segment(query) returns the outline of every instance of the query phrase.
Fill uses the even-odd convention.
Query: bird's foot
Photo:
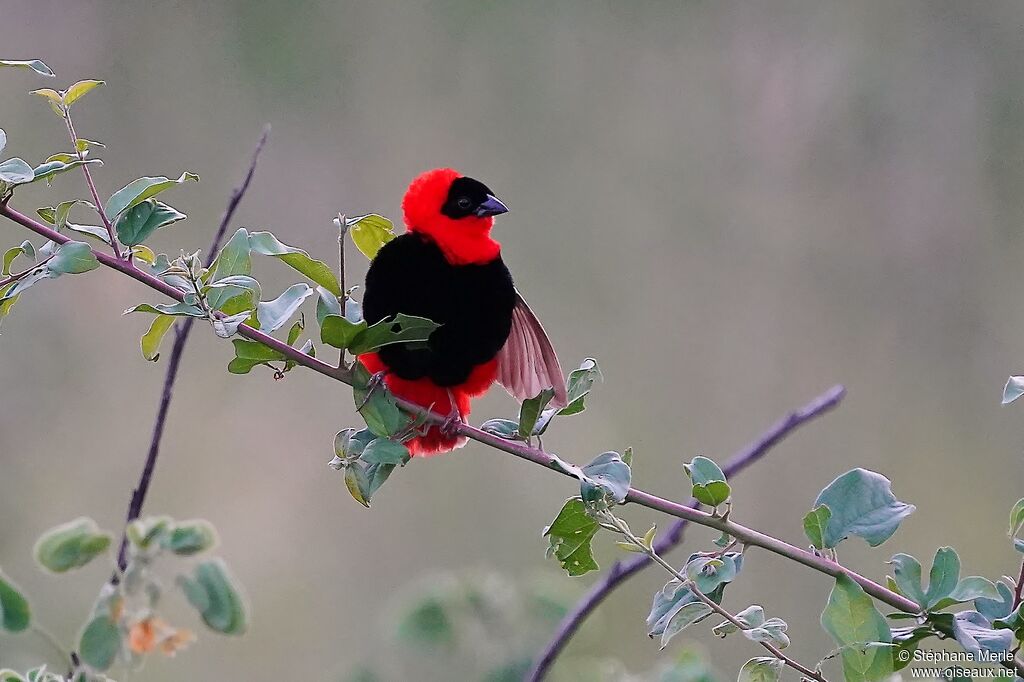
[[[385,387],[384,380],[387,374],[387,370],[381,370],[371,375],[367,382],[366,389],[366,393],[363,399],[357,407],[357,411],[364,407],[377,391]]]
[[[452,412],[440,423],[439,429],[443,436],[447,438],[453,438],[458,436],[458,429],[466,423],[461,414],[457,408],[453,408]]]

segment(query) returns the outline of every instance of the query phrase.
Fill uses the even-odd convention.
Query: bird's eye
[[[462,196],[457,200],[457,204],[459,208],[464,209],[469,209],[472,203],[468,197]]]

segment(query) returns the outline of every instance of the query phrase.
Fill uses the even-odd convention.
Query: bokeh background
[[[943,543],[959,549],[966,573],[1000,576],[1019,562],[1005,538],[1004,513],[1021,494],[1024,411],[998,405],[1005,376],[1024,370],[1024,5],[1015,1],[935,2],[327,2],[3,0],[0,51],[6,58],[42,58],[59,74],[55,83],[18,71],[1,72],[0,123],[10,137],[7,153],[36,162],[67,146],[61,124],[29,90],[94,77],[108,82],[75,107],[78,134],[107,143],[97,181],[107,195],[136,177],[196,171],[203,181],[166,195],[190,220],[155,235],[153,247],[171,253],[205,247],[264,123],[274,131],[234,225],[269,230],[331,263],[335,249],[332,215],[376,211],[395,218],[407,180],[426,168],[448,164],[487,182],[513,210],[496,227],[506,258],[569,366],[592,354],[606,373],[585,414],[556,425],[544,444],[573,461],[634,445],[636,484],[666,496],[687,497],[681,463],[698,453],[724,460],[783,414],[838,381],[850,389],[841,409],[798,433],[735,483],[737,518],[799,543],[801,518],[822,486],[855,465],[892,477],[896,494],[919,508],[878,551],[850,541],[842,559],[878,579],[890,554],[905,550],[926,560]],[[246,587],[252,610],[251,633],[236,640],[208,634],[173,662],[155,657],[135,679],[344,679],[356,665],[385,666],[410,653],[393,634],[402,602],[469,569],[505,576],[509,590],[537,580],[569,598],[597,576],[571,581],[545,558],[541,531],[573,489],[566,479],[477,445],[398,471],[366,511],[349,498],[340,476],[326,467],[335,430],[356,423],[348,390],[313,374],[229,376],[230,345],[198,332],[188,348],[147,512],[211,519],[221,532],[220,552]],[[108,569],[99,564],[62,578],[34,568],[30,548],[41,530],[84,513],[117,531],[148,442],[164,366],[143,362],[136,344],[148,321],[120,311],[157,296],[123,277],[101,271],[37,287],[24,297],[0,335],[0,563],[33,597],[38,618],[71,643]],[[643,618],[664,576],[650,569],[613,596],[556,668],[560,680],[598,679],[581,661],[611,657],[636,674],[675,654],[646,639]],[[726,602],[738,610],[755,600],[790,622],[795,657],[815,661],[833,647],[816,620],[830,588],[827,579],[755,551]],[[420,653],[413,677],[384,672],[384,679],[474,679],[479,651],[451,652]],[[744,641],[716,642],[705,627],[681,637],[699,641],[725,679],[758,650]],[[15,204],[25,211],[85,194],[80,176],[67,174],[52,185],[19,191]],[[27,638],[0,637],[0,664],[25,668],[45,652]],[[475,419],[513,414],[513,402],[497,393],[478,403]],[[295,277],[271,261],[259,266],[275,295]],[[12,224],[0,224],[5,247],[27,237]],[[712,535],[693,531],[681,552],[707,545]],[[175,622],[196,625],[186,606],[174,606]],[[349,272],[360,278],[366,265],[352,249]],[[598,558],[606,565],[616,553],[601,539]],[[631,508],[634,528],[654,517]]]

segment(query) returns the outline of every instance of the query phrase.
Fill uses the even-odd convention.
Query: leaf
[[[104,81],[88,79],[76,82],[65,91],[63,98],[63,104],[69,107],[80,98],[97,87],[104,84]]]
[[[982,651],[997,653],[1009,651],[1013,645],[1015,639],[1013,631],[1008,629],[993,629],[990,621],[977,611],[962,611],[953,616],[953,633],[956,640],[964,649],[970,652],[979,659],[983,656]]]
[[[0,628],[8,632],[21,632],[29,627],[31,621],[30,606],[21,591],[4,573],[0,571]]]
[[[206,318],[207,314],[197,306],[188,304],[181,302],[171,304],[141,304],[125,310],[124,314],[139,312],[168,315],[177,316],[186,316]]]
[[[821,617],[821,624],[841,648],[853,643],[874,642],[892,642],[892,636],[886,620],[876,609],[871,599],[856,582],[845,575],[839,575]],[[893,668],[892,653],[885,648],[872,648],[858,649],[849,647],[842,650],[841,657],[846,682],[869,682],[883,679],[891,673]]]
[[[102,143],[84,138],[79,138],[75,140],[75,149],[79,152],[86,152],[92,147],[104,148],[107,146]]]
[[[0,129],[0,151],[1,153],[6,146],[7,142],[7,136],[3,129]]]
[[[430,336],[440,325],[425,318],[398,313],[393,319],[382,320],[368,327],[360,333],[350,345],[349,350],[356,355],[367,353],[387,345],[398,343],[426,342]]]
[[[249,372],[253,367],[273,361],[285,361],[285,356],[276,350],[257,342],[244,339],[236,339],[232,340],[236,357],[228,366],[229,372],[236,374],[244,374]]]
[[[995,584],[986,578],[979,576],[969,576],[960,580],[956,587],[948,597],[940,602],[948,600],[952,603],[961,603],[983,599],[1000,599],[1000,593]],[[937,604],[935,608],[940,608]]]
[[[84,566],[109,548],[112,540],[110,534],[100,530],[96,523],[91,518],[82,517],[47,530],[36,543],[34,553],[37,562],[51,572],[60,573]]]
[[[28,258],[35,259],[35,249],[31,242],[25,240],[21,245],[8,249],[4,254],[2,260],[2,269],[0,269],[0,274],[7,276],[11,274],[11,265],[17,257],[23,255]]]
[[[734,581],[742,565],[742,554],[731,552],[718,557],[691,555],[683,571],[701,593],[710,594],[721,586]]]
[[[891,558],[889,562],[894,568],[895,581],[901,593],[924,609],[927,601],[922,584],[922,567],[916,558],[907,554],[899,553]]]
[[[393,223],[383,216],[376,214],[368,214],[347,219],[346,223],[353,242],[363,255],[368,259],[372,261],[382,246],[395,238]]]
[[[316,314],[317,324],[322,326],[327,316],[332,315],[342,317],[343,313],[340,298],[321,286],[317,286],[316,289],[318,296],[316,307]]]
[[[731,489],[727,482],[724,474],[718,465],[709,458],[697,456],[688,464],[684,464],[684,469],[692,484],[692,496],[700,502],[709,506],[716,507],[726,501],[731,493]]]
[[[121,648],[121,633],[117,624],[107,615],[99,615],[92,619],[85,627],[81,634],[79,641],[78,652],[82,661],[98,671],[105,671],[112,666]]]
[[[110,197],[105,206],[105,212],[112,220],[125,211],[174,186],[191,181],[198,182],[199,176],[190,172],[184,172],[176,179],[171,179],[162,176],[138,178],[130,183]]]
[[[159,348],[166,333],[173,325],[175,320],[174,316],[160,314],[155,317],[149,329],[141,338],[140,344],[142,354],[145,360],[155,362],[159,360]]]
[[[588,464],[581,468],[581,497],[588,504],[603,507],[621,503],[625,500],[630,487],[631,474],[629,466],[623,461],[617,452],[611,451],[600,454]]]
[[[950,547],[943,547],[936,550],[929,576],[929,586],[925,594],[926,608],[930,610],[942,599],[949,596],[956,588],[959,582],[960,560],[954,549]]]
[[[291,286],[278,297],[270,301],[257,303],[257,317],[259,321],[260,330],[269,333],[278,329],[288,321],[306,299],[315,291],[305,283],[299,283]]]
[[[784,648],[788,647],[790,643],[790,639],[786,632],[788,628],[788,624],[780,618],[770,618],[762,624],[762,626],[749,629],[743,631],[744,636],[755,642],[765,642],[773,644],[779,648]]]
[[[369,464],[405,465],[411,458],[411,454],[406,446],[400,442],[384,438],[376,438],[367,444],[361,454],[359,458]]]
[[[386,481],[396,466],[389,464],[369,464],[361,460],[357,460],[344,467],[346,486],[353,498],[365,507],[369,508],[372,497]]]
[[[394,435],[403,430],[408,424],[408,420],[399,409],[393,398],[388,391],[378,388],[368,398],[368,389],[369,375],[362,363],[355,363],[353,370],[353,394],[355,403],[368,428],[376,435],[386,437]]]
[[[747,629],[759,627],[765,622],[765,618],[763,608],[758,605],[753,605],[734,615],[734,617]],[[729,621],[724,621],[713,628],[712,632],[716,635],[723,638],[727,635],[735,632],[739,629],[736,625]]]
[[[179,556],[190,556],[204,552],[214,547],[217,543],[216,531],[208,521],[198,519],[196,520],[178,522],[169,533],[163,535],[162,546],[166,549]]]
[[[693,592],[677,579],[673,578],[662,589],[655,593],[647,620],[648,636],[661,638],[661,648],[665,647],[671,639],[683,629],[707,617],[712,611],[707,605],[697,599]],[[706,595],[717,604],[721,602],[724,586]]]
[[[212,273],[210,280],[212,284],[237,275],[251,275],[251,261],[248,232],[243,228],[239,228],[219,253],[214,263],[211,267]],[[210,290],[207,294],[207,301],[214,310],[222,310],[227,302],[234,296],[233,290],[229,288],[215,289]],[[253,299],[250,295],[246,301],[251,304]]]
[[[823,539],[826,527],[831,516],[831,510],[825,505],[819,505],[805,515],[803,522],[803,527],[806,535],[814,547],[819,550],[824,548]]]
[[[12,158],[0,163],[0,182],[4,183],[11,186],[28,183],[33,181],[35,177],[33,169],[28,163],[19,158]]]
[[[1014,537],[1024,526],[1024,498],[1020,498],[1014,505],[1010,513],[1009,520],[1009,524],[1008,537]],[[6,265],[6,256],[5,263]]]
[[[738,675],[737,682],[779,682],[781,674],[784,664],[783,660],[773,657],[756,657],[748,660],[741,668]]]
[[[348,348],[359,334],[368,329],[365,322],[354,324],[339,315],[331,313],[324,317],[321,322],[321,341],[335,348],[344,349]],[[318,311],[320,306],[318,302]]]
[[[247,628],[247,618],[245,604],[237,586],[231,577],[225,564],[219,558],[202,562],[196,567],[191,578],[179,576],[179,583],[191,604],[199,611],[203,621],[211,629],[222,634],[237,635],[243,634]]]
[[[119,241],[128,246],[133,246],[144,243],[157,229],[185,219],[187,216],[168,205],[152,199],[134,205],[117,217],[114,225]]]
[[[585,411],[585,400],[595,382],[603,377],[595,359],[591,358],[586,358],[579,368],[570,372],[567,382],[567,404],[558,411],[558,415],[570,416]]]
[[[519,425],[517,421],[506,419],[497,418],[488,420],[480,425],[481,430],[507,440],[519,440],[518,429],[519,431]]]
[[[89,159],[85,160],[81,159],[55,159],[51,158],[33,169],[33,179],[29,182],[34,182],[40,180],[45,179],[49,182],[56,175],[66,172],[79,166],[94,164],[99,166],[103,166],[103,161],[99,159]]]
[[[245,323],[251,318],[251,312],[247,310],[237,314],[212,318],[211,323],[216,335],[220,338],[229,338],[237,333],[238,327]]]
[[[832,548],[851,535],[857,535],[866,540],[870,546],[877,546],[892,536],[904,518],[915,510],[915,506],[898,501],[891,491],[891,482],[881,474],[857,468],[838,477],[821,492],[815,502],[814,507],[826,504],[832,512],[823,538],[825,547]]]
[[[417,605],[407,614],[402,619],[398,626],[398,634],[401,639],[423,647],[427,651],[435,652],[438,647],[452,647],[455,643],[455,626],[442,600],[436,597],[430,596]]]
[[[0,66],[7,67],[15,67],[31,69],[40,75],[48,77],[55,77],[54,73],[45,63],[37,59],[32,60],[0,60]]]
[[[334,271],[322,261],[311,258],[307,252],[301,249],[283,244],[272,233],[264,231],[251,233],[249,239],[251,251],[263,255],[276,257],[314,282],[340,298],[343,293]]]
[[[537,395],[531,398],[525,399],[521,405],[519,417],[519,438],[526,441],[534,432],[537,421],[546,406],[554,396],[554,390],[551,388],[545,388]]]
[[[1002,400],[1003,405],[1009,404],[1024,395],[1024,376],[1010,376],[1004,388]]]
[[[54,276],[62,274],[80,274],[97,268],[100,264],[89,245],[84,242],[70,241],[60,246],[53,258],[49,260],[46,266],[49,273]]]
[[[998,596],[991,598],[976,598],[974,604],[976,610],[990,620],[994,620],[1007,617],[1012,612],[1014,599],[1013,591],[1001,580],[994,585]]]
[[[25,678],[15,671],[10,669],[4,668],[6,669],[0,669],[0,682],[26,682]]]
[[[594,559],[591,542],[599,527],[597,521],[587,514],[585,504],[581,498],[575,497],[567,500],[551,524],[544,529],[543,536],[549,538],[550,545],[547,551],[548,556],[554,555],[568,575],[575,577],[600,568]]]

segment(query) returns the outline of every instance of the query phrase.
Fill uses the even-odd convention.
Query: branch
[[[132,494],[126,516],[126,526],[139,517],[151,482],[159,452],[159,448],[182,356],[193,326],[194,318],[188,317],[176,327],[174,341],[167,365],[160,402],[154,425],[150,446],[139,481]],[[241,184],[233,190],[218,228],[212,240],[211,246],[206,258],[206,265],[210,265],[220,247],[233,216],[253,177],[259,156],[267,140],[270,129],[265,127],[252,155],[248,170]],[[118,571],[123,572],[127,565],[127,535],[123,533],[118,554]]]
[[[72,146],[81,162],[81,167],[96,208],[97,213],[107,231],[111,246],[118,259],[122,258],[121,249],[117,239],[115,230],[102,204],[88,165],[85,161],[85,153],[78,148],[78,137],[71,118],[69,107],[64,107],[63,116],[65,120],[67,129],[71,139]]]
[[[760,547],[832,577],[845,576],[858,583],[865,592],[881,602],[906,613],[917,614],[921,608],[909,599],[829,559],[742,525],[683,504],[676,503],[635,488],[630,488],[624,503],[632,503],[729,534],[746,545]],[[571,478],[576,478],[557,458],[543,450],[522,443],[507,440],[467,424],[460,424],[454,429],[456,433],[504,452],[556,471]],[[258,342],[280,353],[297,364],[351,386],[353,382],[351,370],[343,366],[336,367],[312,357],[276,338],[244,324],[238,327],[238,333],[245,338]],[[130,262],[93,250],[94,256],[104,265],[122,273],[177,301],[183,301],[184,293],[155,276],[143,271]],[[0,215],[42,236],[61,244],[71,241],[68,237],[10,207],[9,199],[0,203]],[[427,423],[440,424],[445,418],[420,406],[395,396],[396,403],[407,412]],[[1014,659],[1013,666],[1024,677],[1024,661]]]
[[[651,564],[651,558],[646,555],[639,555],[627,561],[616,561],[608,570],[603,579],[594,585],[577,603],[558,625],[553,636],[538,655],[525,679],[531,682],[538,682],[543,679],[561,652],[585,620],[611,593],[627,580]],[[764,456],[773,447],[802,425],[835,408],[845,395],[845,388],[837,384],[803,407],[789,414],[770,427],[759,439],[731,457],[722,468],[726,477],[731,478]],[[682,540],[688,521],[678,520],[656,539],[653,546],[656,553],[662,554],[679,544]],[[690,507],[697,508],[699,503],[691,498]]]

